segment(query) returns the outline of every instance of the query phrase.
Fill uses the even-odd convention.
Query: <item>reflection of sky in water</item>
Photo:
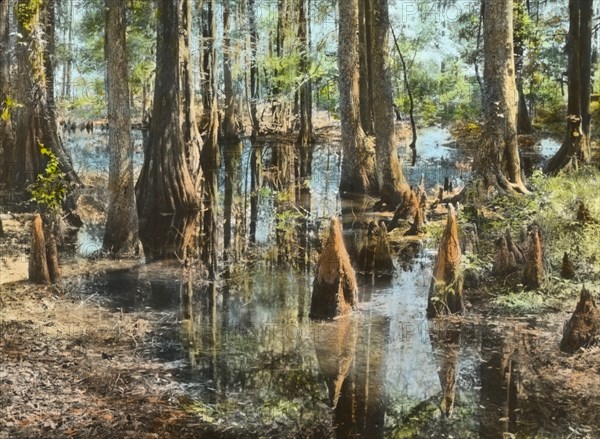
[[[543,157],[548,158],[554,155],[561,145],[561,143],[551,138],[546,138],[539,141],[539,150]]]

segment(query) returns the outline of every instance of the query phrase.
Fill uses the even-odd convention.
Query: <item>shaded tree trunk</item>
[[[10,46],[10,41],[9,37],[10,33],[9,26],[10,9],[8,0],[2,0],[0,3],[0,114],[2,114],[8,104],[7,98],[15,99],[10,92],[10,60],[9,56]],[[9,177],[8,175],[13,172],[14,164],[10,155],[14,148],[13,143],[14,141],[11,120],[0,118],[0,183],[7,182]]]
[[[258,36],[255,7],[255,0],[248,0],[248,19],[250,31],[250,111],[252,126],[252,137],[254,140],[260,131],[260,125],[257,113],[257,105],[259,97],[259,72],[257,58],[257,54]]]
[[[483,178],[485,186],[492,186],[501,191],[527,192],[523,180],[517,142],[517,90],[515,76],[513,41],[513,0],[484,0],[484,50],[485,58],[484,63],[485,97],[484,104],[485,128],[483,144],[475,160],[475,170]]]
[[[225,100],[224,109],[224,113],[222,125],[222,130],[225,141],[231,145],[236,144],[239,140],[238,129],[238,125],[236,121],[236,106],[234,90],[233,91],[232,64],[232,55],[230,37],[231,0],[224,0],[223,5],[223,38],[222,42],[223,60],[223,79]]]
[[[314,138],[312,119],[312,81],[310,77],[310,63],[308,55],[310,51],[310,0],[298,0],[298,36],[300,48],[300,73],[304,76],[299,91],[299,101],[300,127],[297,140],[299,152],[299,168],[298,177],[305,178],[309,176],[311,171],[312,157],[312,145]]]
[[[12,151],[5,149],[6,162],[12,169],[2,173],[6,183],[13,189],[19,191],[25,190],[46,167],[46,159],[41,155],[40,144],[50,149],[57,157],[68,181],[80,184],[80,180],[74,172],[71,160],[58,135],[57,128],[54,95],[53,57],[54,43],[54,5],[47,2],[31,2],[27,0],[18,0],[16,7],[21,12],[17,14],[17,25],[20,36],[17,46],[17,73],[18,93],[17,100],[22,107],[15,111],[16,135],[15,142],[10,144]]]
[[[129,100],[128,67],[126,44],[126,3],[119,0],[106,0],[105,9],[106,16],[105,33],[105,50],[107,89],[109,141],[109,182],[108,186],[109,204],[103,244],[104,249],[112,253],[131,252],[137,243],[138,221],[134,193],[133,168],[133,144],[131,140],[131,126]]]
[[[194,226],[200,204],[197,189],[200,173],[193,173],[188,164],[185,139],[182,130],[183,115],[180,94],[180,43],[179,32],[181,25],[179,10],[180,4],[179,0],[158,2],[157,49],[156,72],[154,92],[154,104],[147,148],[145,152],[144,163],[136,187],[137,207],[139,218],[139,233],[147,259],[185,258],[193,240]]]
[[[361,124],[361,105],[359,79],[359,61],[357,28],[359,24],[358,12],[359,6],[358,0],[349,0],[339,3],[339,22],[338,65],[340,73],[338,84],[340,96],[340,113],[342,144],[343,145],[340,190],[352,192],[365,193],[373,191],[377,186],[375,175],[374,147],[366,135]]]
[[[215,279],[217,270],[217,247],[218,225],[217,207],[218,203],[218,174],[220,167],[219,147],[218,142],[219,124],[217,100],[216,69],[216,48],[215,44],[216,26],[212,1],[204,1],[202,7],[203,39],[203,59],[202,72],[205,83],[203,101],[204,99],[205,116],[208,122],[208,130],[202,152],[201,162],[204,175],[204,200],[203,231],[201,244],[203,261],[208,269],[210,278]]]
[[[567,47],[568,55],[568,82],[567,131],[565,139],[561,147],[546,165],[545,171],[552,174],[564,169],[577,169],[580,164],[589,161],[590,155],[589,135],[590,131],[590,101],[591,79],[591,44],[592,32],[593,0],[569,0],[569,29]]]
[[[516,14],[514,26],[514,51],[516,75],[516,79],[518,98],[518,115],[517,124],[518,134],[531,134],[533,130],[525,97],[523,87],[523,69],[526,43],[524,40],[522,25],[526,14],[528,13],[524,4],[523,0],[516,0],[515,8]]]
[[[259,204],[260,198],[259,190],[262,186],[262,169],[263,165],[262,160],[263,148],[255,143],[252,147],[251,165],[250,163],[251,172],[250,221],[250,226],[249,228],[250,234],[249,238],[251,243],[256,243],[256,235],[258,223]]]

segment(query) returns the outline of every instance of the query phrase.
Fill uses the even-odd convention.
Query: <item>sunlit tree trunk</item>
[[[181,112],[183,117],[182,122],[183,135],[186,147],[186,156],[189,168],[192,175],[200,175],[200,153],[202,146],[202,141],[197,124],[196,111],[196,104],[194,95],[193,78],[193,68],[190,49],[192,30],[192,16],[190,0],[179,0],[179,11],[181,23],[180,28],[180,38],[179,53],[180,73],[179,82]],[[198,189],[199,179],[196,181]]]
[[[129,102],[128,67],[126,44],[126,3],[119,0],[106,0],[105,9],[106,16],[105,25],[105,51],[106,67],[109,139],[109,183],[108,187],[109,203],[103,246],[105,250],[115,253],[132,251],[137,241],[138,218],[135,206],[133,174],[133,145],[131,139],[131,127]]]
[[[389,23],[388,0],[371,0],[372,6],[373,39],[371,43],[372,59],[372,84],[374,128],[376,140],[376,167],[378,184],[382,201],[394,208],[399,204],[404,195],[409,189],[404,177],[398,156],[395,133],[392,86],[389,64]]]
[[[593,0],[569,0],[569,16],[570,20],[567,46],[569,55],[568,62],[568,84],[567,131],[565,139],[561,147],[549,161],[546,167],[546,172],[555,173],[563,169],[576,168],[582,163],[589,161],[590,157],[590,146],[589,142],[590,126],[591,57],[592,20],[593,14]]]
[[[156,71],[152,120],[142,170],[136,186],[137,206],[139,218],[139,234],[147,259],[185,258],[190,247],[193,243],[194,226],[200,204],[197,188],[200,174],[192,171],[188,164],[185,138],[182,128],[183,116],[180,94],[180,40],[181,18],[179,12],[180,0],[165,0],[158,3],[157,48]]]
[[[485,97],[484,101],[485,127],[484,139],[475,163],[475,170],[483,178],[485,186],[492,186],[501,191],[527,192],[523,182],[517,142],[517,100],[518,96],[516,84],[513,45],[513,0],[485,0],[484,11],[484,63]]]
[[[377,186],[375,175],[374,150],[373,146],[363,131],[360,115],[359,61],[357,29],[359,25],[358,16],[359,0],[348,0],[339,3],[339,21],[338,66],[340,72],[338,84],[340,96],[340,116],[343,152],[340,190],[361,193],[366,193],[374,190]]]
[[[359,77],[360,101],[360,117],[363,130],[368,135],[374,135],[373,116],[373,112],[372,57],[372,43],[373,39],[372,18],[372,14],[373,0],[360,0],[358,3],[358,31],[359,63],[360,73]],[[343,1],[338,3],[342,6]]]

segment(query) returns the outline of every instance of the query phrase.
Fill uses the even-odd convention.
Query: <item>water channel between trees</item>
[[[526,434],[539,430],[534,409],[523,387],[519,352],[521,325],[468,317],[460,321],[428,321],[425,315],[435,243],[394,244],[396,270],[389,278],[359,274],[359,309],[349,317],[329,322],[310,321],[308,311],[314,274],[310,262],[302,268],[290,268],[277,245],[283,228],[304,221],[304,238],[291,245],[317,248],[320,231],[332,215],[341,215],[351,255],[367,219],[376,218],[365,210],[365,198],[339,199],[339,149],[321,144],[315,150],[311,180],[304,184],[311,189],[295,202],[284,200],[288,210],[283,210],[276,190],[261,188],[255,242],[261,256],[244,269],[233,269],[212,285],[182,269],[173,269],[159,263],[82,278],[78,282],[82,293],[102,295],[112,309],[148,314],[161,323],[153,345],[143,348],[143,359],[166,362],[191,398],[190,408],[206,421],[238,426],[261,426],[267,433],[272,428],[290,426],[302,430],[335,429],[337,437],[470,437],[501,438],[505,432]],[[449,177],[458,188],[468,176],[468,168],[455,166],[457,152],[446,129],[432,128],[420,132],[418,165],[405,171],[412,185],[417,184],[424,173],[428,191]],[[240,232],[249,209],[251,146],[247,141],[241,150],[234,201],[234,233]],[[106,171],[101,137],[73,139],[72,154],[77,167],[89,173]],[[102,225],[87,223],[78,234],[78,251],[84,257],[101,247]],[[263,155],[268,159],[272,145],[263,146]],[[138,151],[135,162],[139,171],[142,153]],[[141,151],[141,136],[136,137],[137,150]],[[557,146],[545,142],[545,151]],[[224,170],[220,178],[222,186],[226,178]]]

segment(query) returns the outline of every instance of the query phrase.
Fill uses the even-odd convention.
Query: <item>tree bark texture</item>
[[[11,96],[10,87],[10,57],[9,59],[10,41],[9,37],[10,33],[9,26],[10,9],[8,0],[2,0],[0,3],[0,114],[2,114],[7,104],[7,98],[15,99],[15,95]],[[14,148],[13,144],[14,140],[12,126],[10,118],[6,120],[0,117],[0,183],[8,181],[8,174],[13,171],[13,163],[10,154]]]
[[[592,343],[597,335],[600,324],[600,312],[597,307],[591,293],[584,287],[581,292],[579,301],[570,319],[565,326],[562,339],[560,344],[560,348],[563,352],[573,353],[582,347],[587,347]]]
[[[104,249],[112,253],[132,252],[137,242],[138,220],[134,194],[133,167],[133,144],[131,138],[131,125],[129,99],[128,68],[126,45],[126,3],[120,0],[106,0],[105,49],[106,67],[108,114],[109,181],[108,186],[109,204],[103,244]]]
[[[395,133],[392,86],[389,64],[389,23],[388,0],[371,0],[372,6],[373,38],[371,42],[372,60],[372,86],[373,102],[378,104],[373,106],[374,126],[376,141],[376,167],[378,183],[383,202],[388,201],[393,204],[393,200],[383,200],[383,194],[388,193],[392,195],[392,199],[398,197],[409,189],[404,177],[398,156]]]
[[[80,181],[74,171],[70,157],[64,148],[58,134],[53,90],[54,86],[53,52],[54,46],[54,5],[50,2],[32,2],[28,0],[18,0],[16,7],[16,20],[20,36],[17,46],[17,76],[16,101],[23,106],[14,111],[15,141],[8,144],[12,150],[5,149],[3,164],[5,170],[1,173],[5,182],[14,190],[21,191],[36,180],[38,174],[44,171],[47,161],[41,154],[40,145],[44,145],[56,155],[60,163],[61,171],[65,173],[68,180],[79,185]]]
[[[484,48],[485,58],[484,62],[485,98],[484,103],[485,129],[483,143],[475,162],[475,169],[483,179],[486,186],[492,186],[502,191],[528,192],[523,183],[517,140],[517,103],[518,95],[515,76],[513,41],[513,0],[484,0]]]
[[[310,312],[310,317],[318,319],[329,319],[350,313],[353,307],[357,306],[357,289],[356,276],[343,240],[341,224],[337,218],[332,218],[330,226],[330,232],[328,240],[322,252],[318,266],[318,272],[313,284],[313,289]]]
[[[340,99],[340,116],[343,151],[340,190],[349,192],[366,193],[373,191],[377,186],[375,171],[374,146],[365,133],[361,124],[361,105],[359,79],[359,61],[357,28],[359,24],[358,12],[359,6],[358,0],[348,0],[339,3],[339,21],[338,66],[340,73],[338,84]]]
[[[563,169],[577,169],[580,164],[587,162],[590,158],[589,136],[590,132],[590,101],[591,79],[591,46],[592,32],[593,0],[569,0],[569,29],[567,45],[568,57],[568,85],[567,130],[565,139],[561,147],[547,163],[545,171],[553,175]]]
[[[192,241],[194,224],[200,204],[199,196],[196,190],[200,173],[194,174],[188,166],[184,136],[182,130],[182,106],[180,100],[180,44],[179,31],[181,23],[179,13],[179,0],[165,0],[158,3],[157,54],[153,112],[147,148],[142,169],[136,187],[137,208],[139,219],[139,233],[147,259],[185,258]]]
[[[220,159],[218,139],[219,125],[217,98],[216,71],[216,48],[215,44],[216,32],[216,25],[212,1],[208,1],[203,4],[202,14],[203,30],[203,63],[202,70],[204,81],[204,95],[205,117],[208,121],[208,129],[201,157],[202,168],[204,176],[203,198],[204,200],[203,229],[201,246],[203,260],[209,271],[209,275],[213,280],[216,276],[217,266],[218,206],[218,175],[220,167]]]
[[[30,249],[28,273],[30,281],[37,284],[50,284],[50,275],[48,269],[46,250],[46,243],[44,235],[42,219],[40,215],[36,214],[33,221],[32,226],[31,245]]]
[[[300,127],[297,141],[299,152],[299,168],[298,177],[305,178],[309,176],[311,172],[312,158],[312,145],[314,138],[312,119],[312,81],[310,77],[310,61],[308,55],[310,51],[310,36],[309,32],[310,16],[310,0],[298,0],[298,36],[300,48],[300,69],[303,76],[302,84],[300,85],[299,96]]]
[[[463,309],[463,280],[460,267],[461,259],[461,249],[459,239],[457,218],[454,208],[450,204],[449,209],[446,227],[442,235],[440,242],[429,293],[427,313],[429,317],[434,317],[449,314],[461,313]]]

